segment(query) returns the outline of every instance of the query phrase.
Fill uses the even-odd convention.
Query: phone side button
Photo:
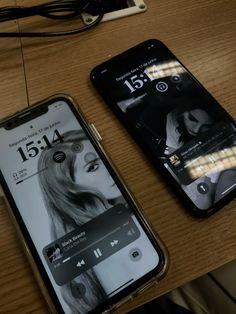
[[[152,280],[148,283],[138,289],[133,293],[133,297],[134,297],[142,293],[147,290],[151,287],[155,285],[157,285],[158,281],[155,279]]]
[[[132,295],[128,295],[130,296],[125,297],[117,303],[110,308],[107,313],[110,313],[116,310],[117,309],[123,304],[127,303],[127,302],[132,300],[133,299]],[[104,314],[104,313],[106,314],[106,312],[102,313]]]
[[[97,129],[93,123],[89,124],[91,130],[97,141],[100,142],[102,141],[102,138],[100,134]]]

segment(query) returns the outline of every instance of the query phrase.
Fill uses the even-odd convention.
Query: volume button
[[[102,138],[100,134],[93,123],[92,123],[90,124],[89,125],[91,130],[97,141],[100,142],[102,141]]]
[[[3,197],[4,197],[4,193],[2,189],[2,186],[0,184],[0,198]]]

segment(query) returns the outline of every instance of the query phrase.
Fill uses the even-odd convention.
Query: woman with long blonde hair
[[[45,149],[40,156],[38,165],[39,175],[39,181],[47,210],[51,219],[52,241],[57,240],[76,228],[88,222],[111,207],[119,200],[119,203],[124,201],[120,191],[108,172],[104,164],[99,157],[85,134],[82,130],[76,130],[67,132],[63,134],[63,141],[49,149]],[[98,280],[94,271],[90,269],[62,287],[61,292],[72,313],[87,313],[101,303],[107,297],[105,292]],[[58,152],[62,152],[65,159],[61,162],[56,162],[53,157]]]

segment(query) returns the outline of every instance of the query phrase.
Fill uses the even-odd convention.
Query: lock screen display
[[[151,40],[139,45],[97,67],[91,74],[91,78],[98,90],[106,101],[135,137],[138,142],[145,145],[153,160],[161,162],[172,177],[192,202],[196,208],[205,211],[212,207],[230,193],[236,190],[236,129],[235,122],[217,102],[195,79],[163,44],[155,40]]]
[[[44,267],[65,313],[88,313],[116,294],[157,268],[160,262],[159,253],[150,241],[106,165],[75,116],[71,108],[66,101],[59,100],[49,104],[45,112],[23,123],[13,120],[1,125],[0,132],[1,159],[0,163],[1,175],[11,193],[13,199],[33,242]]]

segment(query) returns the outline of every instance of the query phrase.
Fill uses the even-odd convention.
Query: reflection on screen
[[[236,138],[236,128],[235,123],[210,94],[195,80],[169,51],[158,45],[148,43],[140,48],[140,53],[126,55],[120,68],[115,62],[108,64],[106,71],[100,73],[98,81],[99,86],[106,86],[106,94],[110,104],[120,111],[121,116],[128,126],[135,132],[137,139],[145,143],[151,150],[153,155],[164,164],[167,169],[198,208],[203,210],[208,209],[235,188],[236,180],[236,154],[235,150]]]

